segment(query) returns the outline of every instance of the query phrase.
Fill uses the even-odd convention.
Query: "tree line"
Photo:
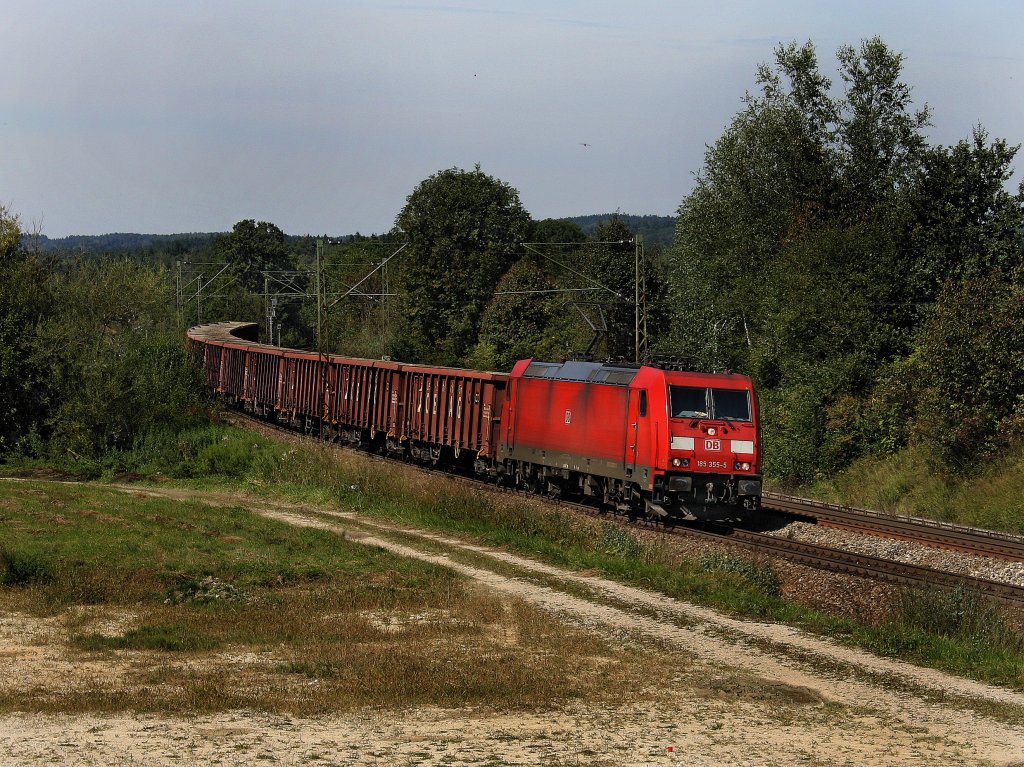
[[[928,143],[929,108],[915,105],[903,72],[903,57],[877,38],[838,50],[838,87],[822,72],[813,43],[783,45],[757,70],[754,88],[721,136],[709,146],[694,189],[680,203],[671,246],[648,245],[641,264],[654,351],[688,357],[696,368],[748,371],[760,390],[769,476],[792,484],[830,475],[862,456],[890,454],[912,443],[926,445],[940,464],[969,473],[1019,443],[1024,429],[1024,193],[1006,189],[1018,147],[989,136],[981,126],[952,147]],[[506,371],[519,357],[565,358],[589,347],[596,357],[632,358],[634,345],[635,225],[652,232],[665,220],[611,215],[599,221],[533,220],[514,187],[476,168],[440,170],[413,188],[388,234],[329,240],[320,251],[331,310],[323,343],[332,352]],[[161,244],[155,261],[82,258],[54,262],[19,238],[16,216],[4,210],[1,381],[10,389],[0,451],[56,441],[73,451],[122,446],[142,433],[114,410],[129,412],[169,375],[183,384],[152,422],[201,409],[197,382],[187,374],[171,287],[176,260],[207,260],[226,266],[226,285],[203,302],[203,320],[265,318],[265,272],[297,271],[292,285],[312,294],[319,237],[288,237],[273,223],[245,219],[212,239]],[[282,297],[276,309],[285,345],[311,348],[317,340],[316,304]]]
[[[773,64],[759,68],[756,90],[708,152],[694,191],[681,203],[673,252],[671,344],[696,349],[709,364],[748,370],[760,385],[772,474],[796,482],[834,473],[862,455],[891,453],[914,441],[929,446],[946,465],[966,471],[981,469],[988,458],[1018,441],[1024,418],[1024,305],[1022,245],[1024,194],[1006,190],[1018,147],[988,136],[981,126],[952,147],[928,143],[929,108],[913,106],[911,87],[902,80],[903,57],[876,38],[838,50],[842,95],[835,96],[812,44],[779,46]]]

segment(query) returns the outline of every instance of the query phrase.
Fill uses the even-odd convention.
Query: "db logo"
[[[713,439],[705,439],[704,444],[705,450],[710,451],[721,451],[721,440]]]

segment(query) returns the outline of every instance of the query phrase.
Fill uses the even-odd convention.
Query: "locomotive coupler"
[[[714,484],[715,483],[711,482],[706,483],[707,496],[705,500],[705,504],[713,504],[717,502],[717,500],[714,494]]]

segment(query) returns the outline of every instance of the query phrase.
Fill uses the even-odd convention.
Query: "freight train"
[[[226,322],[193,327],[187,333],[208,385],[229,405],[325,438],[437,467],[471,472],[495,482],[553,496],[584,497],[634,518],[643,517],[669,523],[731,510],[739,514],[758,510],[761,498],[760,437],[757,401],[750,377],[733,373],[700,373],[650,366],[520,360],[509,374],[326,355],[259,344],[256,323]]]

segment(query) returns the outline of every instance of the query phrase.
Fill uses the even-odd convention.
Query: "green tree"
[[[917,432],[920,439],[935,446],[948,464],[962,471],[978,469],[982,459],[991,455],[998,449],[1019,442],[1024,433],[1024,284],[995,273],[958,283],[951,281],[945,286],[934,313],[923,329],[921,348],[922,394]]]
[[[586,235],[576,223],[562,219],[548,218],[531,222],[528,238],[531,242],[550,244],[557,244],[561,243],[578,244],[586,241]]]
[[[482,172],[478,166],[472,172],[455,168],[441,171],[421,182],[410,195],[395,222],[408,239],[408,251],[402,257],[402,277],[405,289],[404,330],[398,353],[406,359],[441,364],[457,364],[463,360],[476,343],[480,318],[500,279],[522,252],[521,245],[529,229],[530,217],[520,203],[517,191],[507,184]]]
[[[16,259],[21,247],[21,239],[22,235],[19,217],[5,206],[0,203],[0,267],[5,267]]]
[[[292,257],[289,251],[284,233],[273,223],[248,219],[237,222],[230,233],[219,238],[216,247],[217,251],[229,264],[239,283],[248,291],[254,293],[262,293],[264,286],[263,270],[285,270],[294,268]]]
[[[176,430],[195,419],[203,404],[202,383],[175,322],[169,282],[165,271],[124,259],[84,260],[73,262],[52,278],[55,294],[61,295],[61,311],[52,313],[40,331],[50,365],[49,375],[61,383],[58,395],[48,411],[55,451],[76,456],[93,456],[112,449],[129,449],[140,436],[154,429]]]
[[[908,187],[919,166],[926,145],[923,129],[929,125],[930,111],[926,104],[921,110],[913,110],[912,88],[902,80],[904,56],[891,50],[879,37],[863,41],[859,48],[844,45],[837,53],[841,75],[846,87],[846,96],[838,105],[837,135],[842,161],[842,184],[848,216],[855,220],[871,215],[885,219],[892,210],[892,197]]]
[[[535,356],[543,347],[544,335],[550,324],[552,311],[555,306],[550,294],[535,292],[555,290],[554,283],[546,271],[527,258],[522,258],[499,281],[496,294],[481,317],[479,343],[470,361],[473,365],[495,370],[510,370],[516,360]]]
[[[769,472],[795,482],[840,468],[861,453],[903,444],[917,406],[915,391],[899,379],[930,358],[915,352],[920,326],[944,281],[979,276],[994,268],[1005,276],[1020,265],[1024,196],[1004,191],[1015,149],[977,129],[972,140],[950,148],[928,147],[924,134],[930,110],[914,108],[911,88],[902,79],[904,58],[875,37],[857,47],[845,46],[837,53],[844,94],[835,98],[811,44],[779,46],[773,65],[759,67],[756,92],[708,151],[694,191],[681,202],[669,272],[673,312],[672,344],[709,366],[747,370],[756,376],[766,407],[765,432]],[[967,372],[965,368],[947,372],[950,378]],[[903,424],[894,423],[902,407]]]
[[[1012,162],[1019,148],[1001,139],[989,143],[988,133],[977,125],[970,140],[963,140],[950,147],[930,147],[924,153],[910,190],[910,216],[907,223],[909,246],[914,254],[915,264],[909,276],[916,301],[932,301],[947,281],[980,278],[995,270],[1008,277],[1022,262],[1021,234],[1024,229],[1024,185],[1013,195],[1005,188],[1013,173]]]
[[[14,450],[32,448],[28,441],[45,430],[46,412],[53,393],[45,352],[38,345],[38,327],[51,310],[50,292],[45,271],[35,256],[22,250],[20,222],[18,216],[0,204],[0,393],[0,457]]]
[[[631,230],[619,216],[613,215],[610,219],[597,225],[593,242],[582,249],[577,263],[579,270],[601,286],[602,290],[589,294],[588,299],[580,299],[584,303],[591,302],[600,306],[607,329],[602,345],[603,356],[633,360],[635,348],[636,244]],[[596,316],[591,309],[592,318]]]

